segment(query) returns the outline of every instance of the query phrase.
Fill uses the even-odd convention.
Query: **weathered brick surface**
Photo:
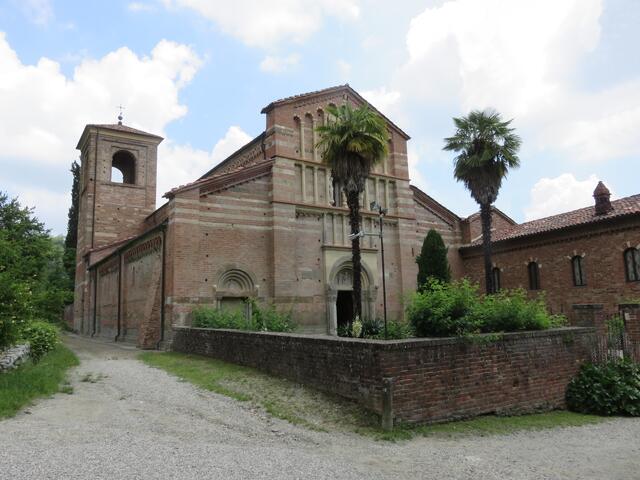
[[[626,248],[640,244],[640,218],[610,220],[596,225],[586,226],[501,242],[494,244],[492,260],[501,271],[501,288],[529,288],[527,263],[535,259],[540,265],[540,291],[529,291],[532,297],[541,292],[545,293],[548,305],[553,312],[572,316],[574,304],[602,304],[606,315],[618,311],[618,305],[627,299],[640,298],[640,282],[628,282],[625,275],[623,253]],[[484,273],[481,246],[461,249],[466,274],[484,288]],[[571,258],[576,255],[584,255],[583,263],[587,286],[574,286],[571,264]]]
[[[415,423],[432,422],[496,412],[523,412],[563,407],[566,386],[581,364],[589,359],[594,339],[594,330],[589,328],[568,328],[548,331],[504,334],[503,339],[486,344],[470,343],[460,339],[417,339],[386,342],[286,334],[186,328],[176,328],[172,347],[175,351],[204,355],[252,367],[355,400],[370,410],[381,413],[382,403],[382,379],[393,378],[394,386],[393,406],[396,421]]]

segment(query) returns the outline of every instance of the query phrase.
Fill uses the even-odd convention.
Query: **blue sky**
[[[53,233],[65,233],[70,186],[69,163],[78,157],[74,147],[85,123],[115,123],[118,103],[126,106],[124,123],[165,136],[159,155],[159,193],[197,177],[265,128],[260,109],[274,99],[348,82],[412,136],[409,146],[412,181],[459,215],[470,215],[477,208],[463,187],[452,179],[452,155],[442,151],[442,138],[453,133],[452,118],[475,108],[494,107],[513,122],[523,139],[521,168],[509,174],[496,205],[519,222],[588,205],[597,180],[604,180],[617,198],[638,193],[640,105],[640,3],[636,0],[457,0],[388,2],[383,0],[171,0],[111,1],[1,0],[0,5],[0,140],[0,188],[33,207]]]

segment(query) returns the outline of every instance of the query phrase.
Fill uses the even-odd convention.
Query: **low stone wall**
[[[395,422],[419,423],[440,421],[491,413],[516,413],[564,407],[565,388],[583,362],[589,360],[594,338],[594,329],[573,327],[537,332],[507,333],[498,340],[482,337],[473,341],[458,338],[382,341],[340,338],[336,337],[175,327],[172,347],[174,351],[204,355],[255,368],[355,400],[370,410],[382,414],[386,385],[389,392],[385,401],[390,404]]]
[[[16,368],[28,359],[30,350],[29,345],[25,344],[23,345],[17,345],[0,352],[0,373],[2,373]]]

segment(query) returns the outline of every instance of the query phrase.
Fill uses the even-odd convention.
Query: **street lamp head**
[[[370,210],[374,211],[379,210],[380,206],[377,202],[378,201],[372,201],[370,204]]]
[[[388,210],[387,208],[380,208],[380,210],[379,211],[382,216],[385,216],[387,214]]]

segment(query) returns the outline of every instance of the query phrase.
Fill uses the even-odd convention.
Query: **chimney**
[[[610,192],[607,188],[602,181],[600,181],[594,191],[593,196],[595,200],[595,211],[596,215],[603,215],[608,213],[613,210],[610,200]]]

